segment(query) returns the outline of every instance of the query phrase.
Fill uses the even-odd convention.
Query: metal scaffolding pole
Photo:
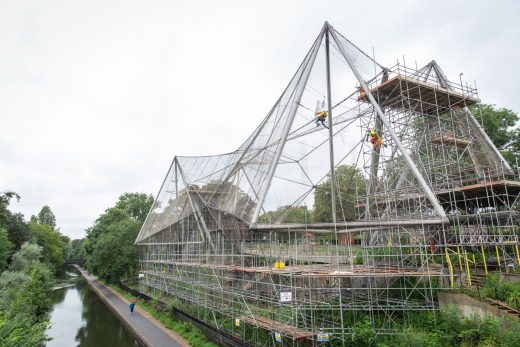
[[[325,30],[325,44],[326,66],[327,92],[328,115],[329,119],[329,145],[330,165],[331,187],[331,195],[332,217],[332,222],[336,225],[336,183],[335,174],[334,155],[333,132],[332,110],[331,93],[330,65],[329,43],[329,25],[326,21],[324,26]]]
[[[398,147],[403,157],[426,194],[430,200],[437,214],[442,218],[445,223],[449,223],[444,210],[438,201],[436,197],[424,179],[422,175],[409,155],[396,134],[393,129],[392,126],[385,116],[359,72],[349,56],[345,51],[342,45],[340,45],[334,30],[331,30],[331,34],[339,48],[340,51],[365,92],[365,93],[376,111]]]
[[[263,185],[259,200],[252,218],[251,225],[256,223],[264,201],[270,186],[285,144],[292,125],[293,121],[295,115],[311,71],[318,51],[326,29],[322,29],[316,43],[311,50],[311,53],[303,70],[297,88],[293,104],[291,106],[289,114],[285,123],[283,131],[280,139],[280,143],[278,146],[270,166],[268,176]]]

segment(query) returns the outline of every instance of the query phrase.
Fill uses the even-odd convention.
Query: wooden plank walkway
[[[277,332],[294,340],[299,340],[308,338],[312,338],[315,334],[314,332],[305,330],[300,328],[289,325],[283,322],[272,320],[268,318],[261,316],[242,316],[240,320],[271,331]]]
[[[405,276],[409,277],[434,276],[442,276],[442,270],[437,268],[432,267],[424,269],[419,267],[369,266],[360,265],[348,266],[335,266],[319,265],[315,264],[309,265],[287,266],[283,268],[277,268],[266,266],[257,267],[226,264],[219,264],[197,263],[178,262],[158,259],[159,260],[146,260],[142,262],[149,263],[166,264],[180,267],[193,268],[205,268],[207,269],[251,273],[269,273],[273,275],[290,276],[299,276],[304,277],[308,276],[317,277],[325,277],[329,276],[336,277],[395,277]]]

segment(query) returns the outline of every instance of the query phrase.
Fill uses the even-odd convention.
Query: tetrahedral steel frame
[[[505,270],[519,265],[518,238],[520,184],[515,179],[515,174],[474,117],[479,101],[475,88],[448,80],[435,60],[420,69],[413,69],[399,63],[389,69],[382,66],[326,23],[288,86],[256,130],[236,151],[221,155],[198,157],[175,157],[136,241],[139,248],[143,289],[252,345],[319,344],[327,340],[338,346],[350,341],[354,327],[368,322],[378,334],[394,334],[402,331],[402,324],[413,311],[437,310],[437,289],[472,285],[471,278],[478,271]],[[326,128],[314,120],[321,101],[327,114]],[[374,130],[381,142],[370,143],[369,130]]]

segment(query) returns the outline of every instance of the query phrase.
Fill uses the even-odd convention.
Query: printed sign
[[[280,295],[280,301],[283,302],[288,302],[292,301],[292,292],[281,292]]]
[[[139,273],[138,276],[140,278],[144,278],[145,276],[145,274],[143,273]]]
[[[274,333],[276,342],[280,342],[281,344],[282,340],[282,337],[280,333],[276,332]]]
[[[320,342],[329,342],[329,335],[328,333],[318,332],[317,337],[317,341]]]

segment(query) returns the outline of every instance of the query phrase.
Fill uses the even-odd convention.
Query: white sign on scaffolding
[[[292,292],[281,292],[280,295],[280,301],[283,302],[288,302],[292,301]]]
[[[329,334],[327,333],[322,332],[318,332],[317,337],[317,341],[320,342],[329,342]]]

